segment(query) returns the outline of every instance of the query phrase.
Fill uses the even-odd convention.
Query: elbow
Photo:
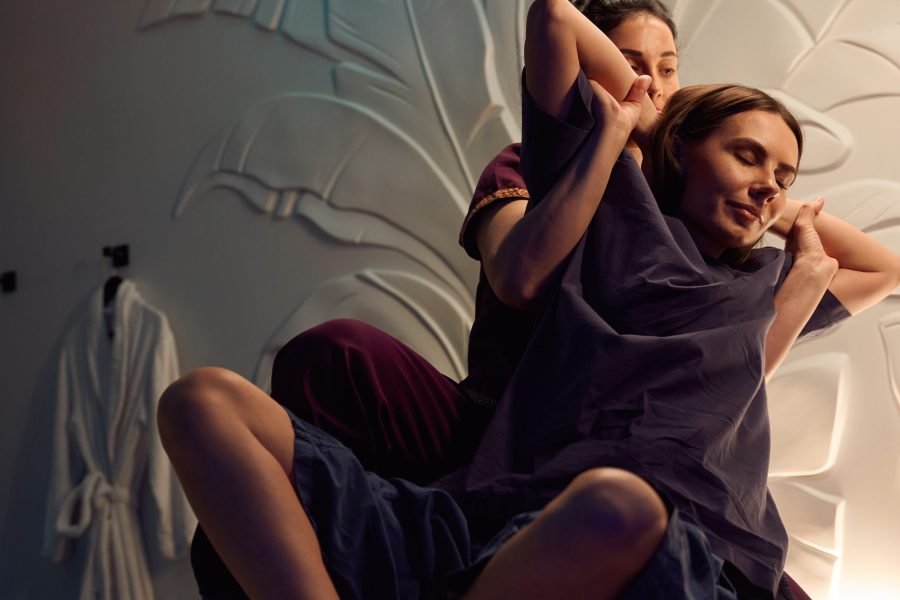
[[[573,9],[569,0],[535,0],[531,5],[527,14],[526,27],[526,43],[529,36],[534,36],[539,34],[539,30],[544,31],[549,31],[566,21],[566,11]]]
[[[511,275],[502,278],[498,281],[494,282],[489,282],[493,291],[500,301],[509,306],[516,309],[523,310],[530,308],[536,303],[540,293],[541,287],[538,283],[521,276]]]
[[[557,20],[561,19],[564,12],[571,3],[571,0],[534,0],[529,9],[529,18],[539,18],[543,21],[550,20]]]

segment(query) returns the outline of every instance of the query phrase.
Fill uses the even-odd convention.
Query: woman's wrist
[[[828,287],[838,270],[838,262],[834,259],[822,253],[817,254],[812,252],[811,254],[802,253],[795,256],[791,271],[807,285],[813,288],[823,290]]]
[[[792,228],[797,217],[800,209],[803,203],[797,200],[787,199],[786,208],[780,217],[771,227],[770,231],[782,238],[786,238]]]
[[[628,128],[616,125],[605,127],[595,127],[590,140],[593,144],[595,157],[608,160],[611,158],[613,162],[626,146],[630,139],[630,131]]]

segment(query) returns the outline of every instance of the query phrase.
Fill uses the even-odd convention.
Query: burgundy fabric
[[[520,172],[520,152],[521,144],[515,143],[504,148],[486,165],[481,174],[460,231],[459,242],[469,256],[476,260],[481,260],[474,234],[476,228],[474,224],[484,209],[497,203],[507,202],[511,200],[529,200],[529,195]]]
[[[538,313],[537,309],[519,310],[504,304],[493,291],[481,267],[476,293],[476,310],[468,348],[468,376],[460,385],[483,398],[485,403],[495,404],[502,394],[520,360],[533,331]],[[515,200],[528,199],[528,193],[519,171],[520,159],[520,144],[513,144],[503,149],[483,170],[460,233],[460,243],[469,255],[480,261],[474,234],[478,220],[488,206]]]
[[[355,320],[338,318],[299,334],[279,351],[272,369],[272,397],[299,417],[336,437],[354,452],[364,467],[385,477],[401,477],[417,483],[428,483],[471,457],[490,416],[490,411],[477,403],[453,380],[437,371],[429,362],[398,340],[376,328]]]
[[[783,583],[785,583],[789,589],[791,594],[793,594],[793,600],[812,600],[810,596],[804,591],[796,581],[791,578],[787,572],[783,572]]]

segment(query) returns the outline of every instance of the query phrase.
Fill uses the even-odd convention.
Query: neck
[[[682,216],[678,216],[685,226],[698,249],[703,256],[716,259],[720,258],[724,251],[724,248],[710,241],[704,233],[691,222]]]

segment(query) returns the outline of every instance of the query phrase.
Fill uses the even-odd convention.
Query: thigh
[[[410,598],[436,598],[445,574],[461,569],[467,563],[470,551],[465,518],[453,500],[444,491],[418,486],[399,479],[385,479],[364,470],[352,452],[334,438],[296,417],[289,416],[294,434],[294,459],[291,479],[296,493],[316,533],[324,564],[341,598],[399,600]],[[192,548],[192,566],[203,597],[229,600],[247,598],[199,529]]]
[[[338,318],[301,333],[282,348],[276,357],[272,375],[272,396],[296,415],[334,436],[354,451],[365,468],[386,476],[398,476],[420,483],[433,480],[462,463],[472,454],[491,413],[473,402],[457,383],[439,372],[425,359],[397,339],[363,322]]]

